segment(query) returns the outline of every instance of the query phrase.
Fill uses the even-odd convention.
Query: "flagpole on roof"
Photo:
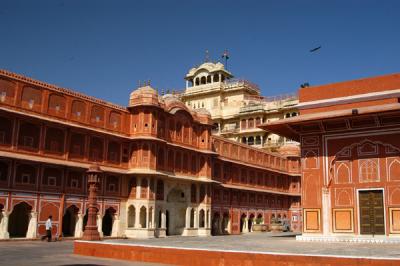
[[[225,61],[225,68],[227,71],[228,67],[228,64],[229,54],[227,50],[225,50],[222,56],[222,57]]]

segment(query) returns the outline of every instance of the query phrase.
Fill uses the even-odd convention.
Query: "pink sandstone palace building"
[[[45,233],[44,223],[49,215],[53,216],[53,235],[81,238],[87,219],[87,178],[85,173],[92,164],[99,165],[103,172],[99,192],[97,225],[101,236],[122,237],[163,237],[167,235],[194,236],[243,233],[252,231],[253,223],[269,224],[272,218],[288,221],[292,231],[301,231],[302,221],[300,205],[301,187],[300,157],[289,150],[284,154],[273,153],[211,135],[212,125],[210,114],[202,109],[193,110],[171,95],[161,96],[149,86],[140,87],[131,93],[128,106],[122,107],[72,91],[2,70],[0,74],[0,239],[15,238],[36,238]],[[323,183],[322,172],[325,162],[318,160],[322,150],[321,132],[316,132],[302,141],[308,148],[302,154],[307,158],[304,170],[310,175],[304,174],[306,196],[303,200],[306,223],[305,232],[326,232],[322,218],[326,215],[321,207],[326,197],[321,197]],[[347,139],[329,153],[355,157],[353,150],[358,150],[368,158],[365,162],[368,166],[382,164],[382,172],[397,173],[400,163],[397,159],[396,138],[382,139],[382,133],[356,144],[346,144]],[[330,181],[331,198],[338,194],[340,208],[335,208],[336,201],[331,201],[335,214],[342,218],[337,226],[341,230],[360,230],[352,223],[350,228],[344,228],[349,222],[343,219],[353,214],[351,222],[357,221],[356,200],[352,195],[356,188],[350,173],[348,178],[342,177],[339,184]],[[397,118],[372,115],[373,119],[362,119],[356,125],[374,126],[374,132],[396,122]],[[399,201],[396,174],[388,175],[388,181],[384,182],[385,202]],[[336,157],[332,165],[341,173],[352,167],[348,157]],[[398,211],[391,204],[387,214],[390,219],[399,219]],[[365,183],[375,177],[369,172],[365,172]],[[322,122],[314,122],[309,130],[313,130]],[[390,153],[385,160],[376,157],[384,156],[384,152]],[[342,123],[354,123],[347,118]],[[350,145],[348,150],[339,147]]]
[[[299,92],[299,116],[262,125],[264,129],[301,142],[302,178],[302,188],[303,234],[297,238],[304,240],[365,241],[399,241],[400,232],[400,74],[387,75],[320,86],[302,88]]]

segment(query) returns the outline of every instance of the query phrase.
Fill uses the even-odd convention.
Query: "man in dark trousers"
[[[52,236],[52,231],[51,233],[52,227],[52,215],[50,215],[46,221],[45,225],[46,229],[46,235],[41,237],[43,241],[46,237],[48,242],[51,242]]]

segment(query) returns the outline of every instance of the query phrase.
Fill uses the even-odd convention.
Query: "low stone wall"
[[[342,265],[395,266],[400,265],[400,260],[392,259],[385,259],[346,257],[337,257],[287,254],[246,252],[234,251],[212,250],[204,250],[184,248],[156,247],[95,242],[75,241],[74,246],[74,254],[88,256],[135,261],[181,265],[200,266],[207,265],[211,266],[216,265],[238,265],[236,266],[244,265],[248,266],[251,265],[296,266],[305,265],[309,266],[328,265]]]

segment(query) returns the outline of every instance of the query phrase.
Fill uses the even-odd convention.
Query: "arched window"
[[[218,74],[214,74],[214,77],[213,81],[215,82],[219,82],[219,75]]]
[[[132,228],[135,227],[135,223],[136,211],[134,206],[132,205],[130,205],[128,209],[128,228]]]
[[[377,179],[379,177],[378,174],[378,167],[377,163],[373,160],[368,159],[362,161],[360,166],[360,170],[361,180],[364,181],[369,181]]]
[[[140,222],[141,228],[145,228],[147,227],[146,214],[146,207],[142,206],[140,209]]]
[[[241,122],[241,129],[243,130],[247,128],[247,124],[245,119],[242,119]]]
[[[211,76],[209,74],[207,77],[207,83],[211,83]]]
[[[204,75],[202,78],[201,76],[200,83],[201,85],[206,84],[206,78]]]
[[[76,120],[84,121],[86,116],[86,107],[84,102],[76,100],[75,99],[72,103],[71,113],[71,117]]]
[[[254,128],[254,119],[252,118],[251,117],[248,121],[248,128]]]
[[[204,228],[205,226],[205,212],[202,208],[199,213],[199,226],[200,228]]]
[[[255,137],[252,136],[248,137],[248,143],[246,144],[250,145],[254,145],[254,138]]]

